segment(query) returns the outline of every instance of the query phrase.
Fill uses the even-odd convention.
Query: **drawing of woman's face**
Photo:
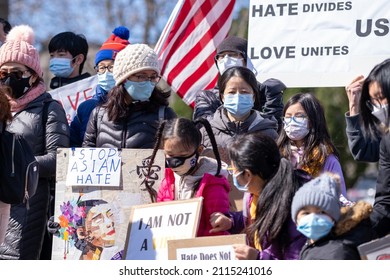
[[[86,217],[85,227],[88,238],[93,245],[99,247],[112,247],[115,243],[115,237],[114,218],[109,205],[105,204],[101,204],[91,208],[88,213]]]

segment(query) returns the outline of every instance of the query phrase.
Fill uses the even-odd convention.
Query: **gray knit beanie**
[[[148,45],[144,44],[132,44],[127,46],[117,54],[114,62],[113,75],[117,85],[121,84],[124,81],[130,76],[134,74],[143,70],[152,70],[156,71],[159,76],[160,70],[157,55]]]
[[[225,38],[217,48],[217,55],[223,52],[228,51],[232,51],[241,53],[245,60],[246,62],[247,58],[247,40],[244,39],[236,36],[230,36],[226,38]]]
[[[297,214],[303,207],[308,206],[315,206],[320,208],[330,216],[337,222],[340,216],[340,204],[339,199],[340,193],[339,186],[336,179],[329,174],[325,173],[317,177],[306,183],[295,193],[292,203],[291,210],[292,220],[296,223]]]

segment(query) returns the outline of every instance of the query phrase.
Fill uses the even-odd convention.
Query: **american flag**
[[[172,13],[155,47],[155,52],[157,53],[162,71],[162,76],[171,87],[183,100],[187,104],[193,107],[196,93],[200,90],[214,88],[218,77],[218,70],[214,63],[214,57],[216,52],[216,48],[228,34],[231,24],[235,0],[179,0]]]

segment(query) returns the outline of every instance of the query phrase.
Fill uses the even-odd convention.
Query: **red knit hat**
[[[113,33],[103,44],[99,50],[96,54],[95,59],[95,65],[96,65],[101,61],[106,59],[110,59],[115,60],[116,54],[121,50],[125,48],[130,42],[128,41],[130,34],[129,29],[123,26],[119,26],[114,29],[112,33]]]
[[[0,51],[0,66],[8,62],[14,62],[22,64],[28,67],[36,72],[39,77],[43,77],[43,72],[40,65],[40,61],[39,54],[36,48],[33,46],[35,37],[33,30],[30,26],[26,25],[19,25],[12,28],[6,38],[6,42],[1,46]]]

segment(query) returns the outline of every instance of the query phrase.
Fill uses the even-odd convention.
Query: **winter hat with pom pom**
[[[96,54],[95,59],[95,66],[96,64],[97,66],[100,61],[108,59],[115,60],[115,58],[118,52],[125,48],[130,42],[128,41],[130,34],[130,33],[129,29],[123,26],[119,26],[114,29],[111,36],[105,41],[99,50]]]
[[[152,70],[156,71],[159,76],[160,70],[157,55],[152,48],[145,44],[131,44],[118,53],[114,63],[113,75],[117,85],[121,84],[127,78],[132,75],[138,72],[145,70]]]
[[[12,28],[6,38],[6,42],[1,46],[0,51],[0,66],[8,62],[14,62],[22,64],[28,67],[36,72],[39,77],[43,77],[43,72],[40,65],[40,61],[39,54],[36,48],[33,46],[35,38],[34,31],[30,26],[26,25],[19,25]]]

